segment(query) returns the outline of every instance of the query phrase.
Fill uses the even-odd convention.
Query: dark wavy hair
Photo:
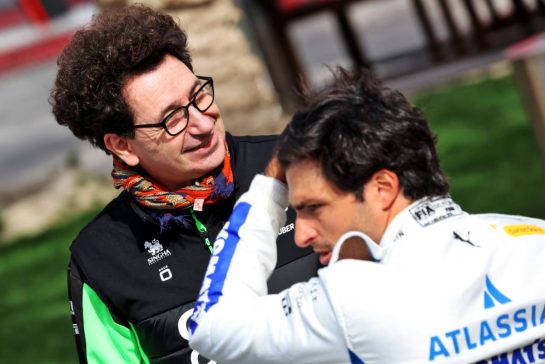
[[[134,138],[133,115],[122,95],[123,87],[128,78],[152,70],[159,65],[167,54],[173,55],[192,70],[191,59],[187,46],[187,36],[171,16],[159,13],[140,4],[126,7],[109,9],[100,14],[94,16],[90,24],[81,30],[77,31],[58,59],[58,73],[50,98],[53,113],[59,125],[67,125],[76,137],[88,140],[109,154],[104,144],[103,138],[106,133],[113,133]]]
[[[277,150],[280,163],[285,168],[296,162],[304,160],[315,160],[319,162],[325,178],[341,190],[355,193],[358,199],[363,200],[363,187],[375,172],[384,168],[396,172],[405,196],[414,200],[427,196],[447,195],[449,188],[448,179],[440,168],[435,145],[436,139],[421,111],[411,104],[407,100],[400,92],[384,87],[369,71],[358,71],[353,74],[339,67],[334,72],[334,82],[323,90],[307,97],[307,106],[296,113],[279,138]]]

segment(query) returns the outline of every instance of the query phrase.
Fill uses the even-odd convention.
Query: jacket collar
[[[399,213],[390,223],[386,229],[381,239],[379,244],[374,241],[369,236],[362,232],[356,231],[349,231],[340,237],[333,250],[332,256],[329,265],[331,265],[338,261],[343,244],[351,238],[356,237],[362,240],[367,246],[375,261],[381,261],[387,257],[388,252],[395,243],[408,234],[418,231],[455,216],[466,214],[459,205],[454,202],[448,194],[444,196],[426,197],[415,201]]]

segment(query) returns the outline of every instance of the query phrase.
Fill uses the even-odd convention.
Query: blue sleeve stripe
[[[223,248],[219,253],[215,271],[208,276],[211,280],[209,294],[208,292],[209,301],[204,310],[208,311],[212,306],[216,304],[222,295],[222,291],[226,276],[230,266],[231,261],[239,241],[240,241],[239,230],[246,220],[251,206],[247,203],[241,203],[236,206],[230,218],[227,230],[228,235]]]
[[[190,332],[194,332],[197,327],[198,316],[203,312],[208,311],[211,307],[217,303],[222,295],[222,291],[229,268],[237,246],[240,240],[239,231],[242,225],[246,222],[251,206],[249,203],[243,202],[236,205],[231,215],[227,229],[223,234],[227,233],[227,237],[217,239],[214,245],[214,253],[210,260],[202,288],[195,306],[194,313],[189,322],[189,328]]]
[[[351,364],[364,364],[364,361],[362,360],[354,353],[349,349],[348,350]]]

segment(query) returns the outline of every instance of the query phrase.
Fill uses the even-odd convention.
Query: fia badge
[[[203,209],[204,199],[200,198],[198,198],[194,200],[193,210],[196,211],[202,211]]]
[[[422,227],[426,227],[446,219],[452,217],[464,214],[461,208],[448,197],[437,196],[432,198],[425,199],[408,210],[414,218]]]

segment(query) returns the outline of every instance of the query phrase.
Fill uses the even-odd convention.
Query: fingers
[[[265,175],[271,177],[275,178],[280,181],[284,183],[286,183],[286,179],[285,172],[280,163],[278,159],[275,154],[272,158],[265,169]]]

